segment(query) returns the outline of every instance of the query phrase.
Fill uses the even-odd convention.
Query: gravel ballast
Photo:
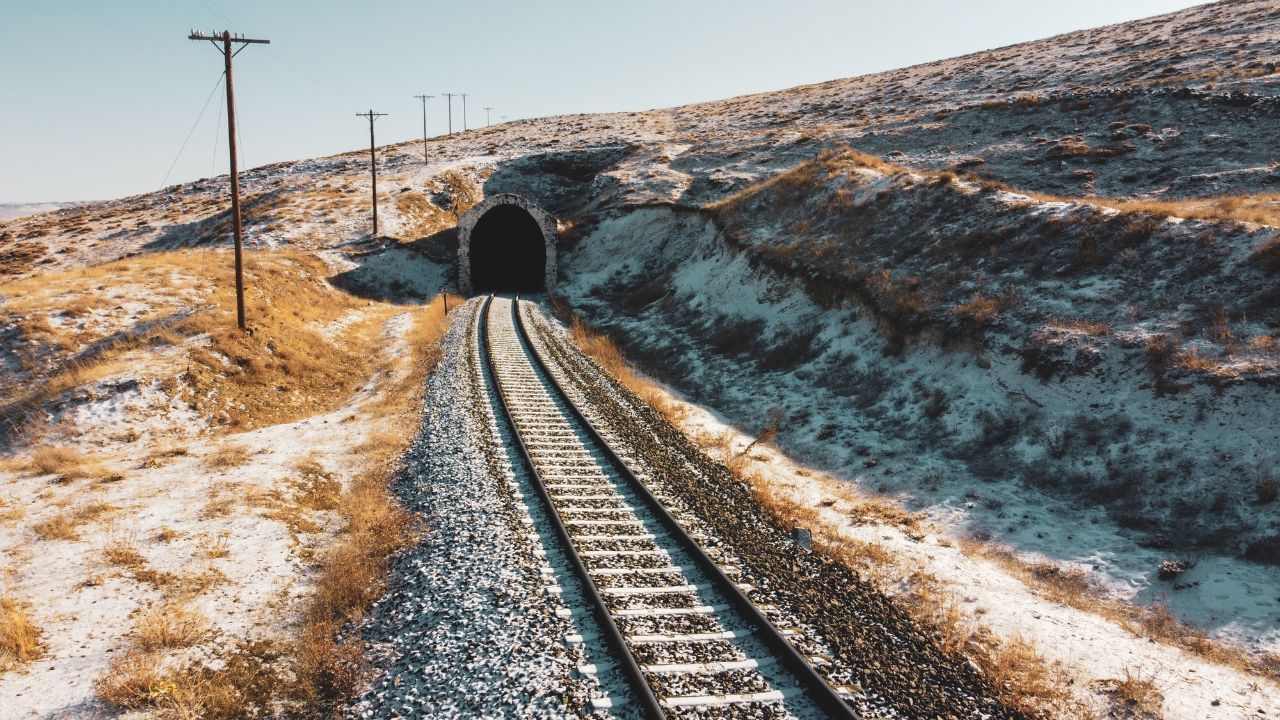
[[[540,540],[532,539],[524,501],[514,500],[515,476],[505,454],[493,452],[499,445],[473,360],[473,323],[477,302],[459,308],[442,343],[443,359],[430,379],[421,428],[407,459],[410,468],[394,488],[402,504],[422,518],[421,542],[393,560],[388,592],[375,603],[360,630],[371,649],[374,680],[348,710],[348,716],[366,718],[478,716],[552,718],[591,715],[590,699],[600,694],[597,682],[576,669],[586,661],[581,648],[565,641],[566,636],[580,631],[547,589],[557,575],[554,554],[542,557]]]

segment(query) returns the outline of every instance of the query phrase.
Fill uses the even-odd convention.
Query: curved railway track
[[[517,300],[489,297],[479,311],[477,337],[486,372],[485,390],[496,395],[519,453],[548,519],[579,581],[611,656],[631,686],[632,696],[647,717],[690,714],[698,716],[768,718],[856,717],[852,710],[748,598],[733,578],[735,568],[721,568],[668,512],[661,501],[633,473],[565,393],[525,333]]]

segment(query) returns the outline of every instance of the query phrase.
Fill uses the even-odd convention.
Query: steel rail
[[[582,587],[587,601],[591,605],[607,641],[629,682],[636,699],[646,717],[660,720],[665,718],[666,714],[632,653],[578,551],[534,463],[531,455],[517,427],[495,365],[489,341],[487,322],[493,295],[484,300],[479,313],[479,342],[482,349],[486,368],[496,391],[506,424],[515,439],[521,460],[528,472],[536,493]],[[519,327],[517,333],[523,348],[528,346]]]
[[[857,719],[857,715],[851,708],[792,644],[781,633],[688,533],[627,465],[609,443],[579,409],[533,346],[519,310],[519,297],[512,302],[517,337],[543,375],[575,419],[603,452],[609,462],[637,495],[711,580],[755,629],[758,636],[798,679],[814,703],[832,718]]]

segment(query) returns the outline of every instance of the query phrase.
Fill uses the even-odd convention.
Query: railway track
[[[615,452],[565,393],[525,333],[516,300],[491,297],[480,308],[477,337],[484,363],[487,391],[496,395],[507,424],[546,516],[575,573],[611,656],[630,685],[632,700],[647,717],[679,716],[765,718],[856,717],[850,708],[805,659],[747,598],[733,567],[720,567],[680,525]]]

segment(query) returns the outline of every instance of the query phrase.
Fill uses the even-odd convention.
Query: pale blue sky
[[[391,114],[378,122],[379,144],[421,136],[421,105],[412,95],[468,92],[469,125],[483,125],[486,104],[511,119],[590,111],[639,110],[714,99],[873,72],[1189,7],[1190,0],[912,0],[732,0],[525,0],[0,0],[0,99],[0,202],[103,199],[158,189],[222,70],[221,56],[209,45],[185,39],[191,27],[269,38],[271,46],[250,46],[235,59],[237,102],[245,162],[250,166],[359,148],[367,140],[367,125],[354,114],[370,108]],[[220,91],[212,101],[169,178],[170,184],[227,171]],[[445,101],[439,97],[428,101],[429,131],[441,134],[446,126]],[[455,100],[455,128],[461,125],[460,102]]]

